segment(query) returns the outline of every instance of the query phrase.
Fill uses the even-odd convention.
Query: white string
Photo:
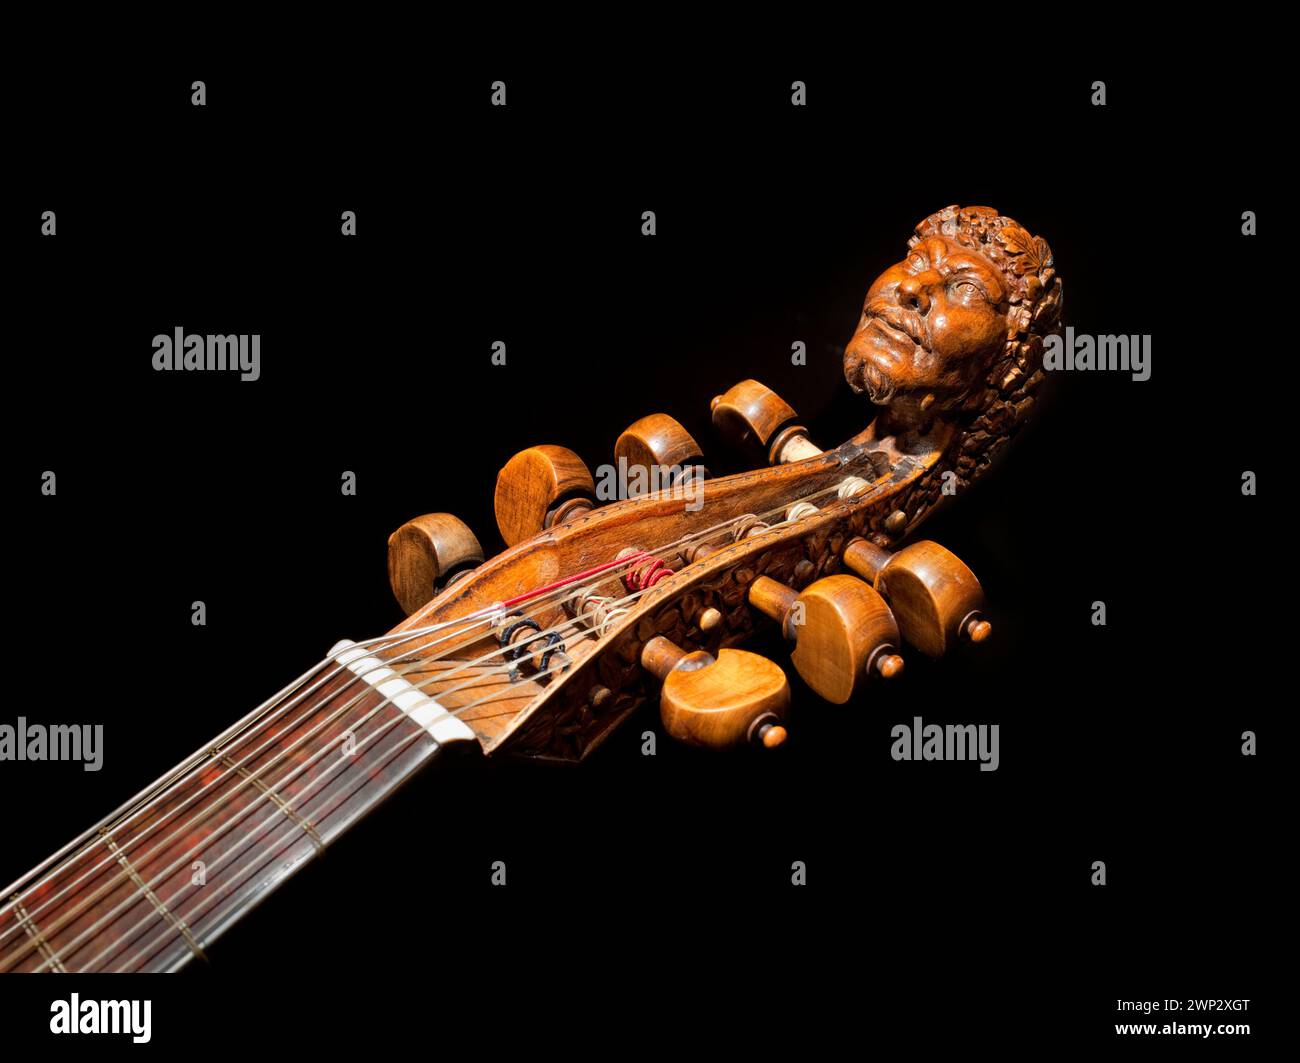
[[[266,772],[273,768],[306,742],[339,718],[369,692],[369,687],[362,690],[299,738],[281,751],[270,761],[255,772],[244,778],[231,793],[223,795],[221,800],[210,808],[201,811],[189,819],[146,853],[143,857],[136,856],[136,862],[146,863],[174,838],[201,823],[224,808],[241,792],[254,784]],[[212,795],[218,787],[248,762],[254,759],[278,740],[280,736],[272,736],[256,749],[242,757],[236,764],[230,766],[209,786],[197,791],[182,803],[169,811],[164,817],[144,831],[121,846],[120,851],[124,854],[137,844],[153,836],[167,820],[179,813],[199,798]],[[422,683],[411,684],[418,689],[435,682],[444,681],[504,653],[510,647],[501,647],[469,662],[459,662],[457,666],[433,675]],[[113,853],[101,858],[100,862],[30,911],[29,916],[34,917],[78,884],[104,867],[119,862]],[[98,897],[129,875],[124,872],[96,890],[71,914],[77,914]],[[579,625],[585,617],[568,618],[562,623],[540,632],[532,638]],[[474,676],[475,682],[492,676],[508,674],[513,665],[500,667]],[[358,662],[369,659],[374,661],[373,667],[366,669],[367,673],[386,666],[393,662],[371,657],[367,658],[358,658]],[[427,659],[419,658],[410,666],[398,673],[403,675],[427,665]],[[293,726],[299,726],[324,707],[314,705]],[[472,682],[439,692],[440,697],[466,689]],[[68,914],[46,929],[48,933],[52,933],[67,922]],[[456,716],[466,711],[470,706],[463,706],[451,713]],[[12,932],[20,928],[15,927],[0,937],[0,943]],[[375,711],[389,703],[389,699],[385,698]],[[640,591],[627,597],[635,598],[646,592]],[[369,719],[369,714],[359,722],[357,726]],[[7,961],[7,957],[0,960],[0,968]],[[319,758],[313,758],[304,768]],[[337,693],[342,693],[346,686]]]
[[[402,632],[392,633],[352,644],[356,646],[374,646],[375,650],[360,660],[372,659],[380,648],[391,649],[424,635],[452,628],[460,628],[460,630],[417,648],[414,652],[427,651],[430,646],[449,641],[453,637],[462,636],[475,625],[490,624],[498,617],[502,610],[502,605],[489,606],[463,617]],[[310,669],[280,692],[222,734],[218,740],[218,748],[233,737],[238,739],[249,726],[256,723],[260,717],[283,696],[309,677],[326,662],[322,662]],[[711,528],[700,531],[653,551],[642,551],[635,557],[629,558],[629,567],[644,562],[646,556],[667,555],[679,549],[683,544],[698,539],[706,539],[744,518],[745,514],[721,523]],[[318,725],[299,739],[235,790],[236,794],[263,773],[281,761],[283,757],[337,718],[363,696],[363,692],[351,700],[341,709],[332,714],[326,721]],[[182,783],[209,758],[208,751],[199,751],[192,759],[195,763],[187,770],[184,764],[179,769],[175,769],[170,777],[174,779],[171,786],[161,794],[156,796],[146,805],[132,813],[128,820],[137,816],[144,810],[151,807]],[[468,662],[458,662],[457,667],[432,675],[423,685],[433,682],[443,681],[457,674],[502,654],[508,647],[502,647]],[[341,673],[337,666],[335,671],[324,676],[314,685],[308,688],[287,704],[276,707],[275,719],[279,719],[291,708],[310,693],[318,689],[332,677]],[[503,667],[478,675],[471,681],[439,692],[439,696],[445,696],[465,689],[484,679],[508,670]],[[104,860],[93,869],[85,873],[72,883],[66,885],[55,897],[47,899],[35,912],[38,912],[63,895],[71,888],[85,879],[86,875],[92,874],[110,861]],[[569,588],[559,588],[540,596],[537,600],[527,603],[531,612],[537,612],[546,607],[549,599],[559,594],[563,594]],[[584,618],[584,613],[572,621],[567,621],[562,624],[556,625],[525,640],[525,645],[552,631],[558,631],[572,626],[575,621]],[[459,714],[486,701],[508,695],[508,690],[488,695],[456,710],[454,714]],[[404,669],[402,673],[415,670],[441,658],[447,651],[443,654],[418,657],[410,668]],[[848,482],[808,495],[805,499],[816,497],[833,492],[839,492],[841,498],[847,497],[844,488],[848,486]],[[219,777],[215,785],[219,785],[238,767],[267,747],[265,742],[257,751],[244,757],[238,765],[229,769]],[[18,881],[24,881],[44,868],[77,843],[74,841],[26,876]],[[568,598],[582,596],[589,600],[594,599],[589,588],[584,591],[580,583],[577,589],[569,592]],[[615,566],[611,566],[609,570],[594,577],[593,583],[596,584],[615,577]],[[161,785],[165,784],[169,776],[165,776],[137,797],[137,802],[149,795]],[[334,744],[332,742],[306,765],[294,772],[290,778],[295,777],[312,764]],[[357,674],[335,694],[331,695],[331,699],[341,694],[354,682],[364,676]],[[229,804],[234,795],[227,795],[224,800],[208,812],[214,813]],[[187,806],[199,793],[169,812],[168,818]],[[149,836],[149,832],[145,832],[127,842],[127,847]],[[361,720],[362,724],[389,702],[386,698],[382,704]],[[645,591],[640,591],[619,600],[619,604],[634,599]],[[606,629],[613,618],[607,615],[599,625],[600,629]],[[387,663],[410,659],[411,654],[387,659]],[[544,675],[566,666],[560,664],[537,675]],[[383,666],[385,659],[379,657],[374,664],[376,668]],[[608,605],[603,600],[602,604],[592,611],[593,615]],[[304,715],[303,720],[314,714],[320,708],[314,708]],[[868,487],[864,482],[854,477],[858,482],[854,486]],[[37,882],[27,887],[26,893],[41,883]],[[782,511],[778,508],[763,516],[767,516]],[[116,884],[123,877],[119,875],[109,887]],[[276,785],[281,785],[290,780],[286,778]],[[794,513],[790,513],[788,519],[796,519]],[[62,925],[66,920],[66,916],[57,924]],[[599,630],[597,636],[605,634],[604,630]],[[9,935],[0,935],[0,942]],[[83,901],[77,912],[88,902]],[[164,842],[151,851],[156,852]],[[155,825],[148,830],[156,830],[158,825]],[[177,832],[173,832],[168,839],[174,837]],[[0,964],[9,961],[7,956]],[[627,610],[617,610],[621,614]],[[389,647],[380,645],[390,643]],[[214,747],[208,746],[209,751]],[[327,660],[333,660],[332,656]]]
[[[146,888],[151,890],[176,870],[185,865],[195,853],[200,851],[243,820],[245,815],[265,800],[269,800],[274,790],[252,801],[239,818],[232,820],[215,833],[206,837],[146,883]],[[144,894],[142,890],[138,890],[79,934],[72,942],[62,945],[57,953],[66,958],[73,954],[85,938],[92,936],[107,922],[111,921],[116,913],[135,904]],[[306,789],[293,800],[282,800],[286,809],[292,810],[295,802],[304,798],[341,767],[357,761],[357,757],[348,757],[339,761],[333,766],[311,780]],[[283,786],[308,768],[344,740],[345,735],[340,735],[307,762],[277,782],[276,788]],[[354,725],[358,730],[386,706],[392,702],[386,697],[383,702]],[[403,717],[399,716],[383,725],[370,739],[376,739],[400,722]],[[497,695],[489,695],[455,711],[457,715],[484,701],[492,699]],[[147,913],[145,920],[129,929],[135,929],[155,916],[156,912]],[[421,736],[418,731],[405,741],[402,746]],[[264,822],[272,822],[284,813],[277,810],[277,814],[270,817]],[[48,959],[32,973],[38,972],[50,963]],[[0,964],[0,967],[7,963],[8,956]],[[119,939],[129,936],[123,933]],[[563,666],[556,665],[555,670]]]

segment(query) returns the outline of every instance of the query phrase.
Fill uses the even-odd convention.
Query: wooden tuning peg
[[[992,626],[983,615],[984,595],[976,576],[956,555],[933,541],[918,541],[894,553],[863,539],[854,539],[846,546],[843,559],[846,566],[866,580],[870,581],[892,607],[904,638],[928,656],[940,657],[963,638],[979,644],[991,634]]]
[[[799,674],[819,696],[837,705],[849,701],[873,675],[890,678],[901,672],[903,661],[896,651],[900,643],[899,627],[888,605],[875,590],[857,578],[842,574],[822,578],[801,592],[762,575],[749,584],[748,599],[751,605],[780,623],[785,637],[795,643],[791,658]]]
[[[716,657],[704,651],[687,652],[660,635],[647,641],[640,656],[642,665],[663,682],[660,698],[661,719],[667,732],[676,739],[690,745],[722,750],[752,742],[768,749],[781,745],[787,737],[783,722],[790,703],[790,689],[784,671],[774,663],[753,652],[723,648]]]
[[[498,474],[494,497],[494,506],[499,532],[508,547],[522,541],[543,530],[595,507],[595,484],[589,469],[579,456],[567,448],[551,445],[541,445],[526,449],[514,455]]]
[[[390,585],[397,600],[407,615],[412,614],[444,588],[483,562],[485,554],[473,532],[455,516],[445,513],[430,513],[413,519],[400,526],[388,539],[388,570]]]
[[[615,460],[627,469],[644,468],[647,482],[668,489],[688,476],[707,477],[700,446],[685,428],[673,418],[664,414],[652,414],[633,423],[619,437],[615,445]],[[628,477],[629,484],[643,474]]]
[[[742,449],[765,448],[769,464],[778,465],[820,455],[822,451],[809,441],[804,427],[796,423],[797,413],[781,397],[759,382],[751,379],[742,381],[723,394],[714,398],[711,403],[713,424],[731,444]]]

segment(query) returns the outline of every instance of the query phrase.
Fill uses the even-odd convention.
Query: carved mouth
[[[875,327],[877,331],[896,344],[905,347],[916,347],[920,345],[916,338],[908,332],[898,327],[879,316],[872,316],[869,320],[868,324]]]
[[[910,324],[905,320],[891,321],[886,316],[888,309],[871,314],[864,327],[874,332],[877,338],[867,345],[862,355],[859,376],[861,390],[865,391],[872,403],[881,406],[888,405],[894,398],[898,389],[894,371],[895,366],[902,366],[924,350],[910,330],[899,326]]]

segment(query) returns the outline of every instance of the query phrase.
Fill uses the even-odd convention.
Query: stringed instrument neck
[[[939,657],[991,635],[980,582],[962,560],[935,542],[906,540],[944,498],[974,481],[1024,422],[1040,381],[1044,338],[1058,330],[1062,288],[1047,244],[987,207],[949,207],[917,225],[906,258],[883,272],[866,295],[862,318],[844,353],[845,378],[880,410],[873,424],[834,450],[822,451],[785,401],[756,380],[744,380],[713,400],[712,415],[719,432],[769,466],[709,480],[699,444],[667,414],[644,416],[617,439],[616,461],[655,474],[621,501],[601,505],[583,459],[559,445],[532,446],[510,458],[498,477],[493,501],[505,550],[489,560],[471,530],[449,513],[425,513],[389,537],[389,583],[408,617],[386,636],[334,645],[325,659],[163,778],[8,888],[0,913],[0,971],[171,971],[198,957],[231,924],[451,743],[537,760],[581,762],[645,701],[658,697],[662,729],[675,740],[710,749],[782,747],[792,693],[784,668],[738,646],[767,623],[790,644],[792,670],[820,698],[841,705],[902,674],[906,651]]]
[[[336,660],[355,659],[356,669],[323,665],[307,674],[286,693],[217,739],[28,876],[36,884],[11,886],[0,927],[0,972],[97,972],[170,971],[198,958],[219,935],[429,762],[445,743],[466,739],[465,728],[390,668],[347,642],[336,648]]]
[[[482,566],[388,635],[364,644],[338,642],[325,661],[42,866],[9,891],[8,920],[0,935],[0,971],[171,971],[198,957],[226,929],[434,757],[445,744],[474,742],[489,751],[502,744],[558,690],[581,690],[588,701],[614,633],[638,629],[638,606],[687,586],[670,564],[710,572],[710,559],[739,539],[785,521],[791,505],[835,504],[847,480],[859,494],[897,491],[920,475],[926,465],[863,434],[842,449],[763,476],[745,474],[708,482],[701,493],[707,505],[693,512],[679,493],[664,491],[580,515]],[[760,740],[774,746],[785,736],[776,713],[763,718]],[[726,687],[746,682],[745,654],[722,658],[732,675]],[[764,680],[773,705],[789,694],[779,668]],[[717,718],[701,724],[683,702],[680,726],[716,734]],[[553,631],[563,632],[539,658],[529,645]],[[626,690],[607,717],[611,724],[629,711]],[[672,647],[673,668],[683,654]]]

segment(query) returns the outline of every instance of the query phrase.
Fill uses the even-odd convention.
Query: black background
[[[1268,559],[1280,544],[1266,510],[1275,457],[1262,438],[1281,379],[1259,374],[1256,283],[1270,244],[1272,148],[1249,88],[1111,59],[1085,69],[1040,68],[996,48],[956,71],[808,62],[633,61],[376,63],[365,70],[293,61],[111,70],[91,93],[51,70],[28,81],[19,119],[7,394],[10,642],[23,658],[6,718],[105,724],[105,766],[0,764],[5,825],[0,880],[14,878],[304,669],[338,639],[377,635],[401,619],[384,574],[386,534],[418,512],[454,511],[496,552],[491,496],[496,470],[525,445],[559,442],[598,466],[625,425],[654,410],[674,415],[700,440],[715,475],[748,467],[710,428],[709,398],[754,375],[786,397],[827,447],[863,428],[870,412],[843,382],[839,361],[871,279],[900,256],[914,223],[947,204],[991,204],[1050,241],[1065,287],[1065,321],[1080,332],[1152,335],[1153,376],[1143,383],[1118,373],[1057,374],[1028,433],[994,473],[924,527],[975,569],[989,598],[995,639],[936,663],[911,653],[904,678],[845,708],[820,703],[795,676],[790,743],[776,755],[716,756],[662,743],[644,758],[639,734],[659,721],[649,706],[578,769],[445,757],[211,948],[211,968],[151,982],[156,1043],[185,1043],[219,1016],[228,1037],[273,1019],[288,1036],[337,1045],[452,1024],[480,1037],[565,1046],[610,1021],[614,1046],[665,1038],[681,1018],[703,1021],[711,1038],[830,1051],[843,1037],[1114,1044],[1115,998],[1250,997],[1254,1045],[1270,1023],[1260,970],[1278,855],[1276,703],[1264,675],[1281,650]],[[151,371],[152,336],[174,330],[262,334],[262,379]],[[890,728],[912,720],[1001,725],[1001,768],[892,762]],[[0,990],[7,1034],[47,1039],[49,989],[15,978]],[[1259,474],[1262,498],[1241,497],[1242,470]],[[508,81],[509,107],[487,105],[495,78]],[[1245,209],[1259,212],[1262,236],[1239,234]],[[38,236],[44,209],[58,211],[58,237]],[[1260,734],[1260,758],[1240,756],[1245,729]],[[809,107],[788,105],[794,79],[808,82]],[[489,886],[491,861],[507,861],[509,886]],[[1089,106],[1093,79],[1107,80],[1109,105]],[[339,235],[341,211],[357,211],[358,237]],[[208,106],[190,107],[190,81],[202,77]],[[640,236],[641,211],[657,211],[658,235]],[[808,886],[790,886],[791,861],[807,862]],[[57,497],[39,494],[44,469],[58,472]],[[1106,861],[1108,885],[1090,886],[1092,861]],[[104,980],[80,978],[83,995],[107,996]],[[207,602],[207,627],[190,625],[193,600]],[[789,663],[774,637],[750,647]],[[342,471],[357,473],[357,497],[339,493]],[[807,343],[808,365],[790,365],[792,341]],[[508,365],[490,365],[493,341],[507,342]],[[1108,625],[1092,626],[1093,601],[1106,601]]]

